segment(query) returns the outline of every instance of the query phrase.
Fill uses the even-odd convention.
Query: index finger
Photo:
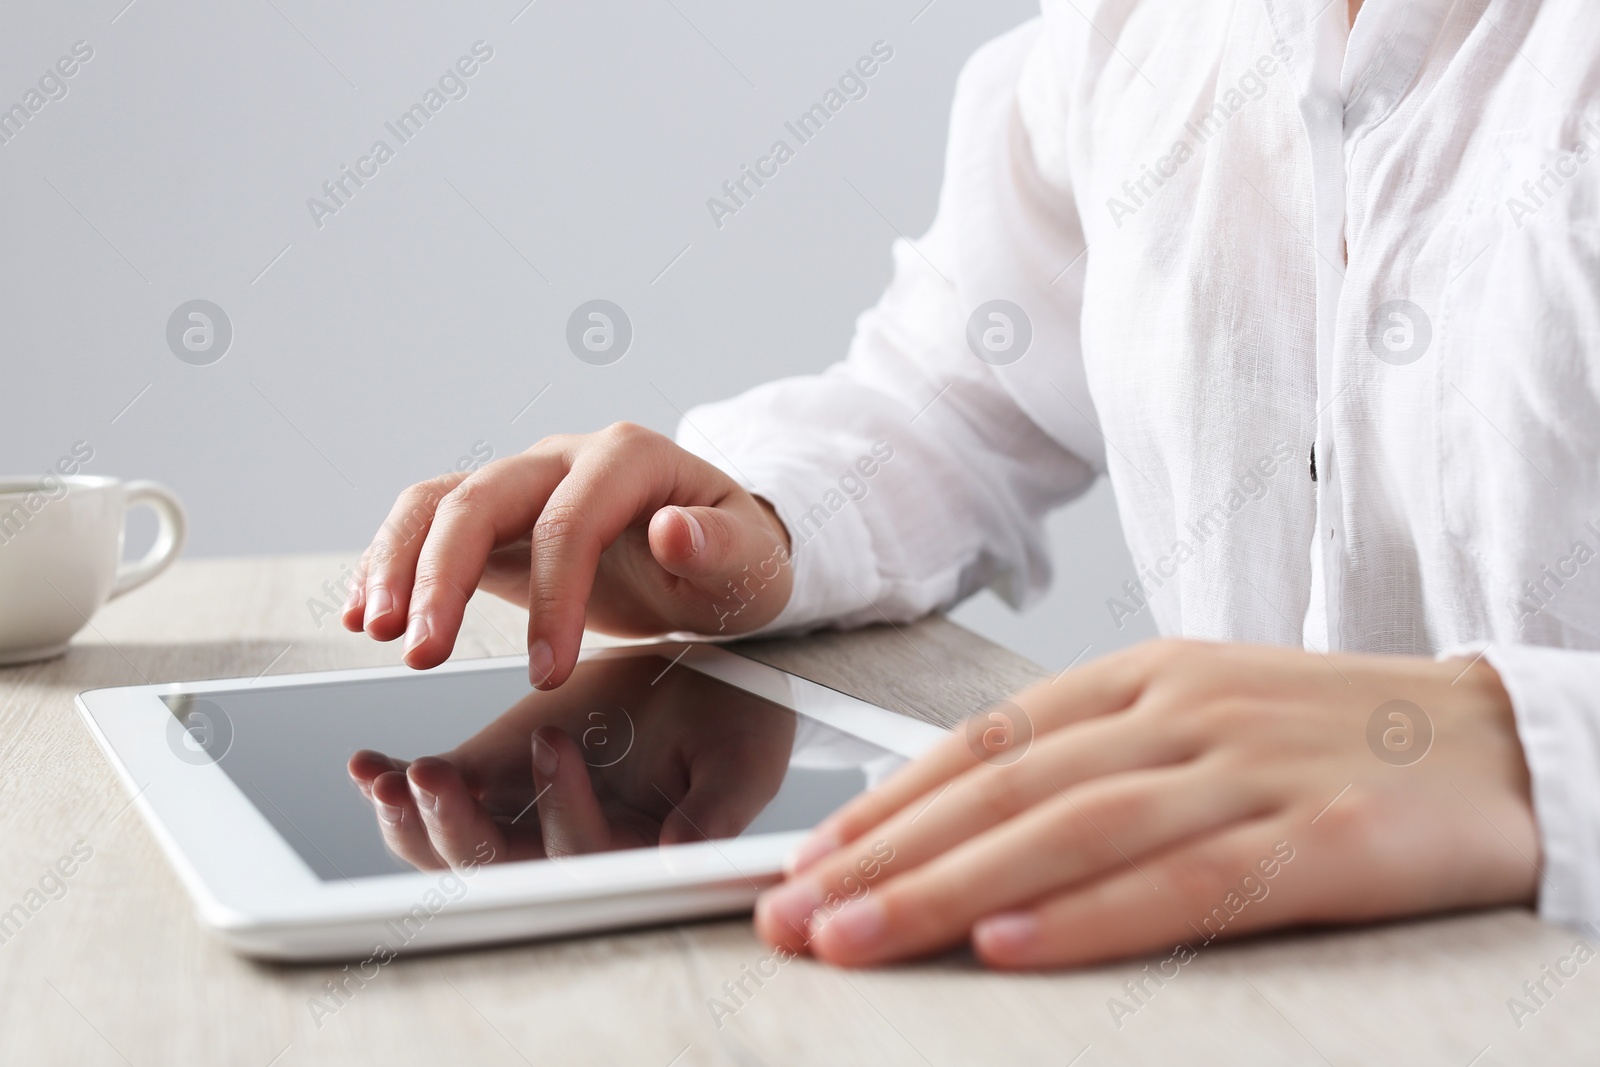
[[[408,665],[421,670],[444,662],[453,648],[469,600],[482,577],[489,555],[497,545],[521,538],[538,519],[548,497],[568,471],[568,460],[561,446],[540,448],[494,461],[467,476],[440,499],[417,561],[411,589],[405,660]]]

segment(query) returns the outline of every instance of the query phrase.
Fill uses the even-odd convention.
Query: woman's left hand
[[[1253,646],[1160,640],[1095,661],[998,705],[823,823],[796,856],[796,873],[757,903],[756,929],[771,944],[854,967],[942,951],[969,940],[984,963],[1007,969],[1076,965],[1294,924],[1348,922],[1534,900],[1541,862],[1526,767],[1506,690],[1486,661],[1335,655]]]

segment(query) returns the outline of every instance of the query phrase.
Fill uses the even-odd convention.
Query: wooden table
[[[1506,1002],[1570,950],[1578,936],[1513,909],[1351,931],[1305,933],[1209,947],[1118,1028],[1107,1005],[1147,960],[1052,975],[987,974],[964,953],[913,966],[849,973],[799,960],[784,965],[734,1017],[715,1023],[707,1000],[765,953],[743,918],[395,961],[319,1028],[307,1005],[336,969],[262,964],[239,958],[199,928],[177,880],[127,798],[71,705],[85,687],[396,663],[399,649],[345,633],[311,607],[349,559],[318,557],[193,561],[103,611],[63,660],[0,670],[0,910],[27,899],[30,890],[55,891],[0,947],[0,1064],[212,1065],[610,1063],[660,1067],[700,1064],[1371,1064],[1600,1064],[1600,962],[1588,963],[1518,1028]],[[1041,669],[940,619],[913,626],[745,646],[750,654],[902,712],[948,723],[1040,675]],[[520,612],[489,598],[475,600],[459,656],[503,655],[522,650]],[[70,878],[56,884],[45,876],[80,840],[94,851]]]

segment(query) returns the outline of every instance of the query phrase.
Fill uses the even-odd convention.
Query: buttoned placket
[[[1348,240],[1349,153],[1364,132],[1389,116],[1411,83],[1448,8],[1448,0],[1373,0],[1363,5],[1354,26],[1347,26],[1347,5],[1337,0],[1264,0],[1276,30],[1295,51],[1300,110],[1309,140],[1313,199],[1312,241],[1315,254],[1317,400],[1314,449],[1315,536],[1310,553],[1310,593],[1303,629],[1303,646],[1316,651],[1339,651],[1345,644],[1340,621],[1345,553],[1343,482],[1334,434],[1344,373],[1360,373],[1359,367],[1340,367],[1340,354],[1355,350],[1359,343],[1339,335],[1345,275],[1352,248]]]

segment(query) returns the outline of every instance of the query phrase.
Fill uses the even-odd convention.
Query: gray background
[[[159,479],[177,489],[192,514],[191,555],[357,549],[404,485],[454,465],[482,441],[504,456],[554,432],[587,431],[621,418],[671,432],[681,410],[781,375],[815,371],[843,355],[856,317],[887,283],[894,230],[917,235],[932,221],[955,75],[974,47],[1034,13],[1023,0],[848,0],[752,5],[712,0],[385,2],[106,0],[87,5],[8,4],[0,22],[0,107],[10,107],[79,39],[95,55],[0,153],[5,235],[0,241],[0,340],[7,402],[0,428],[0,473],[39,473],[82,438],[97,452],[87,472]],[[1051,520],[1059,576],[1048,597],[1019,617],[986,593],[960,608],[956,618],[1052,667],[1149,635],[1144,615],[1116,630],[1105,603],[1133,572],[1104,483]],[[881,38],[896,51],[868,86],[736,216],[716,228],[705,204]],[[320,230],[305,203],[380,137],[398,144],[385,129],[480,38],[495,57]],[[605,368],[580,363],[564,346],[567,314],[595,296],[615,301],[629,312],[637,335],[626,359]],[[236,336],[223,360],[191,367],[166,348],[166,319],[178,305],[202,297],[226,309]]]

